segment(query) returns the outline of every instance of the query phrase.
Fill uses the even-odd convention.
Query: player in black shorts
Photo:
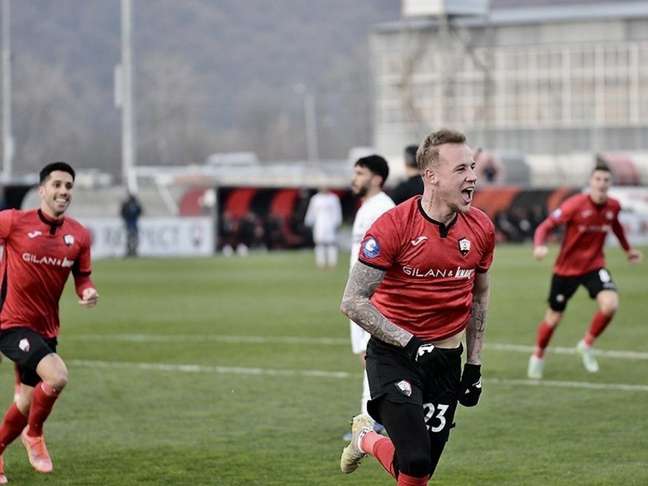
[[[454,425],[454,418],[461,381],[461,355],[464,347],[452,349],[438,349],[438,355],[430,365],[424,368],[412,361],[405,350],[373,338],[368,343],[366,363],[372,399],[368,404],[368,412],[390,431],[390,437],[398,449],[409,455],[415,455],[418,451],[409,449],[415,449],[417,444],[430,442],[430,456],[425,458],[424,465],[432,469],[420,473],[433,473],[449,436],[450,430]],[[420,427],[411,427],[406,423],[402,423],[402,414],[393,413],[394,404],[410,409],[408,416],[415,420],[419,414],[418,410],[423,409],[426,430]],[[394,457],[393,465],[395,472],[399,470],[398,458]]]
[[[436,468],[453,424],[457,403],[467,406],[477,405],[481,392],[481,356],[489,294],[489,269],[492,263],[495,239],[494,226],[486,214],[471,206],[476,180],[474,156],[461,133],[441,129],[427,137],[419,148],[416,156],[424,187],[423,195],[411,198],[380,216],[366,233],[361,245],[358,261],[351,271],[341,304],[341,311],[372,335],[367,349],[366,366],[371,394],[367,409],[371,417],[360,414],[353,419],[351,442],[344,448],[340,460],[341,472],[348,473],[355,471],[365,454],[372,455],[401,486],[426,486]],[[373,418],[385,425],[389,438],[381,437],[372,430]],[[466,359],[462,372],[460,363],[465,341]]]
[[[606,290],[617,291],[616,285],[612,279],[610,272],[606,268],[601,268],[580,276],[568,277],[553,274],[548,302],[551,309],[558,312],[564,312],[568,302],[581,284],[588,290],[590,298],[595,299],[599,292]]]
[[[565,228],[559,254],[554,264],[548,308],[537,328],[535,347],[528,363],[527,376],[532,379],[542,379],[544,371],[545,352],[556,329],[562,320],[567,303],[579,286],[583,285],[588,289],[590,297],[596,301],[597,308],[583,337],[576,345],[576,351],[581,357],[584,368],[591,373],[599,372],[599,365],[593,348],[594,344],[612,321],[619,306],[617,289],[607,269],[603,248],[609,232],[615,234],[630,263],[639,263],[642,259],[642,253],[631,246],[619,219],[621,208],[620,202],[608,195],[612,180],[612,172],[606,164],[598,163],[590,175],[589,192],[575,195],[569,198],[537,227],[535,232],[533,255],[538,261],[544,259],[549,251],[546,242],[551,231],[561,226]]]
[[[0,351],[16,364],[16,368],[22,383],[29,386],[34,387],[42,380],[35,371],[38,364],[43,358],[51,353],[55,353],[57,346],[57,338],[45,338],[30,329],[21,327],[15,327],[0,333]]]

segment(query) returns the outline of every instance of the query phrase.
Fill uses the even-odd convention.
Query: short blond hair
[[[421,171],[438,163],[439,161],[439,147],[444,144],[462,144],[466,143],[466,138],[464,134],[458,131],[449,129],[441,129],[428,135],[419,147],[416,154],[416,160],[418,168]]]

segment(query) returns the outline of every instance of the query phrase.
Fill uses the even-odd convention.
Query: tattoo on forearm
[[[467,356],[469,361],[476,362],[480,362],[480,353],[483,346],[484,336],[486,325],[486,316],[487,310],[483,303],[477,301],[473,301],[472,314],[468,325],[466,329],[466,334]]]
[[[480,353],[483,346],[489,297],[489,286],[488,277],[486,274],[482,281],[477,284],[474,295],[471,316],[469,323],[466,329],[466,337],[467,355],[468,361],[477,363],[480,362]]]
[[[404,347],[411,338],[412,334],[396,325],[383,316],[375,306],[371,303],[370,299],[378,285],[382,282],[385,272],[371,267],[358,261],[353,267],[346,286],[341,307],[342,312],[358,325],[377,338],[384,342],[398,346]]]

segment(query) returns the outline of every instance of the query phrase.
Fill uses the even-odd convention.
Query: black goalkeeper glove
[[[481,378],[481,365],[466,363],[462,374],[458,400],[463,406],[470,407],[476,406],[479,400],[482,391]]]
[[[414,336],[410,340],[404,348],[411,360],[423,367],[442,365],[447,362],[446,356],[436,347],[433,344],[427,343]]]

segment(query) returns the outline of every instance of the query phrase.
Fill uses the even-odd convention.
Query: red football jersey
[[[563,276],[575,276],[582,275],[605,266],[603,247],[610,228],[614,232],[623,248],[627,251],[630,247],[618,218],[621,207],[617,199],[609,198],[602,204],[595,204],[588,194],[579,194],[569,198],[544,221],[536,230],[533,241],[536,246],[543,245],[549,232],[560,225],[566,225],[565,232],[560,251],[554,266],[554,273]]]
[[[78,222],[68,217],[55,221],[45,215],[39,210],[20,211],[16,210],[0,211],[0,239],[4,240],[4,254],[2,262],[2,307],[0,313],[0,328],[27,327],[47,338],[57,337],[59,328],[58,303],[71,270],[75,278],[76,292],[80,297],[86,288],[95,287],[89,277],[91,272],[90,239],[89,232]]]
[[[467,213],[459,213],[452,223],[446,226],[429,218],[421,206],[421,197],[417,196],[383,214],[367,232],[361,246],[359,261],[367,265],[387,271],[384,278],[372,297],[372,302],[383,315],[395,324],[426,341],[445,339],[458,333],[466,327],[471,313],[475,272],[486,272],[492,263],[495,238],[493,225],[488,216],[479,209],[473,208]]]

